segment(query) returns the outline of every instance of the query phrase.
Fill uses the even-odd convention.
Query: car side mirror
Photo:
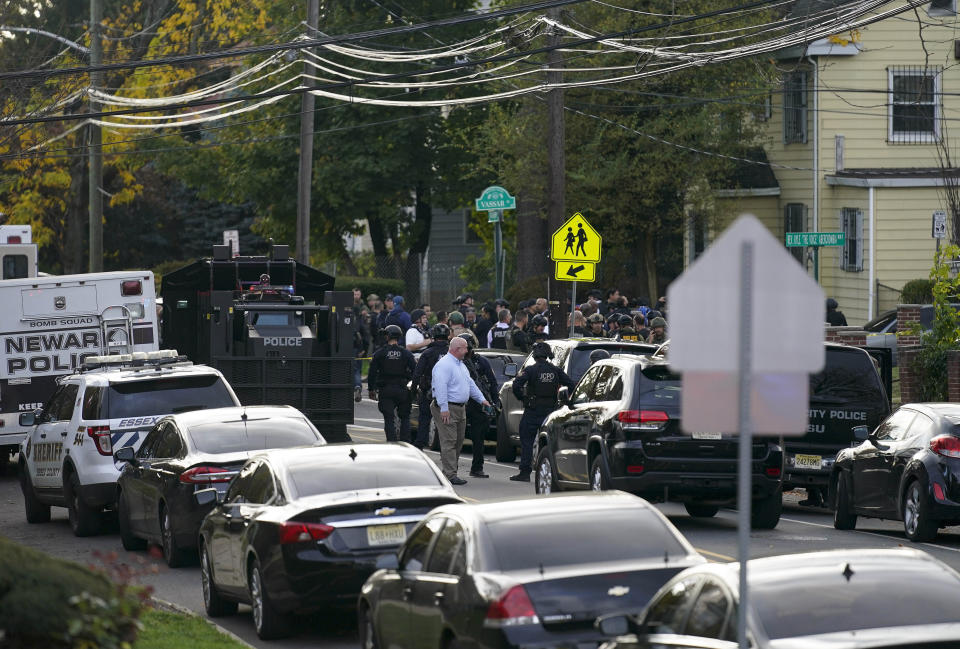
[[[389,553],[387,554],[379,555],[376,561],[375,568],[378,570],[382,569],[389,570],[397,570],[399,567],[399,559],[397,553]]]
[[[518,373],[518,365],[513,362],[509,362],[504,365],[503,373],[505,377],[512,378],[516,377]]]
[[[202,507],[218,504],[220,501],[221,496],[218,490],[214,488],[210,488],[197,491],[194,494],[194,498],[198,505]]]
[[[27,412],[19,414],[19,425],[22,427],[30,427],[34,426],[37,422],[38,417],[36,412]]]
[[[558,401],[562,404],[569,404],[570,400],[570,395],[568,386],[561,386],[558,391]]]
[[[856,426],[852,428],[853,435],[856,440],[862,442],[867,440],[870,436],[870,432],[867,426],[861,426]]]
[[[627,616],[621,614],[619,615],[610,615],[601,617],[596,620],[595,626],[604,636],[615,637],[626,635],[630,632],[630,622]]]
[[[135,466],[137,465],[134,449],[129,446],[125,446],[116,450],[114,453],[114,459],[118,462],[128,463]]]

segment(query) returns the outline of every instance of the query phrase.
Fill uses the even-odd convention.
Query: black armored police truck
[[[267,256],[231,256],[230,245],[213,245],[213,258],[202,259],[162,277],[162,339],[164,346],[176,349],[196,363],[208,364],[220,370],[244,405],[292,405],[307,415],[327,441],[349,441],[346,426],[353,423],[352,344],[352,292],[335,292],[333,277],[290,258],[288,245],[272,245]]]

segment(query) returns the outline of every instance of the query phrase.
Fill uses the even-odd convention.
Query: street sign
[[[551,237],[551,257],[554,261],[599,262],[601,258],[601,248],[602,240],[600,236],[579,212],[565,222]]]
[[[503,188],[499,186],[490,186],[483,191],[480,197],[475,200],[476,211],[516,209],[516,199],[512,196]]]
[[[938,210],[933,212],[932,227],[932,237],[936,239],[942,239],[946,238],[946,218],[947,216],[945,211]]]
[[[595,275],[596,263],[590,262],[557,262],[555,265],[555,279],[563,281],[583,281],[590,282],[595,281]]]
[[[487,210],[488,218],[488,223],[497,223],[501,221],[502,214],[502,210],[497,209],[493,210]]]
[[[808,247],[841,246],[845,245],[845,232],[793,232],[785,234],[786,247]]]

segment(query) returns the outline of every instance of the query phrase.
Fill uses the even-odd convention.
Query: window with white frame
[[[806,206],[801,203],[787,203],[784,209],[784,233],[801,232],[806,232]],[[806,247],[788,247],[788,250],[791,254],[799,263],[804,264],[806,256]]]
[[[888,68],[889,95],[888,102],[888,139],[893,142],[912,143],[931,142],[939,136],[941,70],[935,67],[911,66],[897,66]]]
[[[841,228],[845,236],[845,241],[842,250],[841,266],[842,270],[852,272],[859,272],[863,270],[863,211],[858,208],[842,208],[841,213]]]
[[[803,70],[785,73],[783,95],[783,114],[784,144],[807,143],[807,102],[808,72]]]

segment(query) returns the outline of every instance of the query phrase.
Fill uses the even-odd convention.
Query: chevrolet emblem
[[[385,507],[378,509],[374,512],[376,516],[388,516],[392,515],[396,513],[396,509],[388,507]]]
[[[624,596],[630,592],[630,588],[626,586],[616,586],[611,588],[607,592],[607,594],[613,597],[620,597]]]

